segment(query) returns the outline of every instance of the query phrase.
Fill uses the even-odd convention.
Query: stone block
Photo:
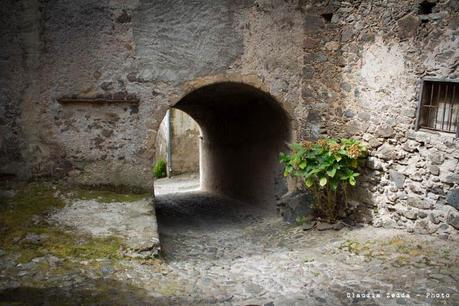
[[[433,211],[429,214],[429,218],[430,222],[435,223],[433,224],[438,224],[442,221],[444,221],[444,215],[440,212],[436,211]]]
[[[419,220],[415,222],[414,232],[420,234],[426,234],[430,232],[431,230],[429,226],[429,224],[428,220]]]
[[[306,79],[312,79],[314,75],[315,69],[310,65],[305,65],[303,69],[303,78]]]
[[[459,188],[452,188],[447,194],[446,204],[451,206],[455,208],[457,210],[459,210]]]
[[[420,23],[420,21],[419,17],[412,15],[407,15],[399,20],[398,23],[398,35],[400,39],[406,39],[415,36],[418,27]]]
[[[455,174],[451,173],[441,178],[441,181],[448,184],[459,184],[459,174]]]
[[[440,173],[440,169],[439,167],[435,165],[431,165],[429,168],[430,173],[435,176],[438,176]]]
[[[432,209],[432,204],[419,197],[409,196],[407,199],[407,204],[410,206],[421,209]]]
[[[311,15],[306,15],[304,18],[304,25],[305,33],[314,33],[318,31],[323,27],[324,23],[323,18],[319,16]]]
[[[393,181],[397,187],[398,188],[402,189],[405,181],[405,176],[402,174],[394,170],[389,170],[389,175],[391,179],[391,181]]]
[[[376,156],[384,160],[394,160],[399,158],[399,156],[395,147],[394,146],[387,143],[385,143],[379,147],[376,153]]]
[[[417,147],[417,143],[416,142],[412,140],[408,140],[402,145],[402,149],[410,153],[416,152],[415,151]]]
[[[412,210],[405,210],[401,212],[404,217],[408,219],[413,220],[417,219],[418,215],[416,211],[411,209]]]
[[[382,218],[381,222],[381,226],[384,228],[389,229],[396,228],[398,227],[396,221],[388,217],[384,218]]]
[[[301,191],[294,191],[285,195],[277,202],[277,206],[280,213],[285,221],[289,223],[295,223],[298,218],[307,217],[312,215],[312,207],[314,203],[314,197],[309,193]]]
[[[318,231],[322,231],[334,229],[334,225],[329,223],[320,222],[316,227],[316,228]]]
[[[433,153],[429,154],[429,158],[432,164],[437,165],[442,165],[445,159],[444,154],[439,152],[431,152]]]
[[[456,229],[459,230],[459,214],[455,213],[450,213],[447,218],[447,223]]]
[[[395,133],[391,126],[382,126],[376,131],[376,135],[379,137],[388,138],[393,137]]]

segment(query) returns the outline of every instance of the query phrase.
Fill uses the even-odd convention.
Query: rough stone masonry
[[[438,234],[446,238],[459,227],[459,143],[455,135],[416,129],[416,112],[423,77],[458,80],[459,54],[459,0],[402,1],[398,0],[351,1],[273,0],[206,1],[86,0],[82,1],[2,0],[0,11],[0,171],[2,177],[22,179],[45,176],[66,178],[76,183],[126,185],[152,188],[151,166],[155,153],[154,143],[159,126],[168,108],[175,105],[190,93],[205,86],[225,82],[242,83],[270,96],[278,103],[289,119],[291,141],[325,136],[358,138],[366,142],[370,150],[368,168],[354,197],[357,210],[367,209],[366,220],[376,226],[405,228],[409,231]]]

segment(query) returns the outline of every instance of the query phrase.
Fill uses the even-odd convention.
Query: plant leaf
[[[337,169],[338,168],[332,168],[332,169],[327,171],[327,175],[331,177],[334,177],[336,173]]]
[[[299,165],[299,167],[302,171],[303,170],[306,168],[307,164],[307,162],[303,160]]]
[[[356,179],[352,176],[350,177],[349,178],[349,183],[351,186],[355,186],[356,184]]]
[[[321,177],[319,181],[320,186],[322,187],[326,185],[328,180],[327,179],[326,177]]]
[[[314,182],[314,181],[312,177],[310,177],[306,179],[305,182],[305,186],[309,188],[313,186]]]

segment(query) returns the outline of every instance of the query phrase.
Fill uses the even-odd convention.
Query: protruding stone
[[[406,210],[402,211],[402,215],[408,219],[413,220],[417,219],[418,215],[416,211],[411,209],[412,210]]]
[[[440,165],[443,164],[444,160],[445,160],[444,155],[443,153],[438,152],[434,152],[429,155],[429,158],[432,164],[436,165]]]
[[[389,126],[382,126],[384,127],[380,127],[376,132],[376,134],[378,137],[389,138],[394,136],[394,130]]]
[[[308,193],[299,191],[294,192],[288,193],[281,198],[277,203],[278,209],[284,220],[289,223],[295,223],[298,218],[304,218],[312,215],[312,206],[314,202],[313,196]]]
[[[399,155],[398,155],[396,150],[394,146],[387,143],[385,143],[377,150],[376,155],[376,156],[384,160],[392,160],[399,159]]]
[[[381,160],[377,158],[373,157],[369,157],[367,160],[367,167],[374,170],[382,170],[383,168],[383,164]]]
[[[407,15],[399,20],[398,23],[398,34],[399,38],[404,39],[406,39],[415,36],[418,27],[420,23],[420,19],[416,16],[412,15]]]
[[[339,223],[335,223],[333,226],[333,229],[338,231],[339,230],[343,229],[346,225],[342,222],[337,222]]]
[[[397,228],[397,224],[396,221],[388,217],[381,219],[381,224],[383,228],[389,229],[393,228]]]
[[[459,188],[453,188],[455,189],[451,189],[447,194],[447,197],[446,204],[451,206],[455,208],[457,210],[459,210]]]
[[[306,231],[313,229],[315,225],[315,222],[305,222],[302,226],[303,230]]]
[[[322,231],[333,229],[334,229],[334,225],[332,224],[327,223],[323,222],[320,222],[316,227],[317,230]]]
[[[450,213],[447,218],[447,223],[455,228],[455,229],[459,230],[459,214],[455,213]]]
[[[409,140],[402,145],[402,149],[410,153],[412,153],[416,150],[417,144],[415,141]]]
[[[436,211],[432,211],[429,215],[429,219],[432,223],[437,224],[444,220],[444,215],[441,213]]]
[[[443,178],[441,178],[441,181],[448,184],[459,184],[459,174],[451,174],[447,175]]]
[[[432,207],[432,205],[419,197],[409,196],[407,200],[407,204],[410,206],[421,209],[431,209]]]
[[[429,168],[430,173],[435,176],[438,176],[440,173],[440,169],[439,167],[435,165],[431,165]]]
[[[421,234],[425,234],[429,233],[429,224],[428,220],[419,220],[415,222],[414,232],[417,233]]]
[[[391,179],[399,189],[403,188],[405,180],[405,176],[402,174],[394,170],[389,170],[389,174]]]

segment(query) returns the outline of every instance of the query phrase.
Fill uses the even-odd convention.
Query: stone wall
[[[314,1],[310,0],[194,1],[98,0],[71,1],[7,0],[0,9],[0,49],[0,173],[5,176],[31,177],[47,175],[69,177],[76,182],[88,184],[126,184],[152,188],[151,166],[155,153],[156,133],[167,109],[193,90],[212,83],[227,81],[246,83],[273,96],[291,118],[292,140],[325,136],[351,136],[364,140],[370,148],[370,158],[366,175],[361,178],[361,190],[355,195],[356,205],[367,210],[363,218],[377,226],[398,227],[446,236],[458,228],[457,196],[459,185],[458,142],[454,135],[415,130],[415,116],[422,77],[458,79],[459,5],[457,0],[430,1],[430,13],[420,5],[422,1]],[[139,98],[139,104],[117,103],[87,103],[61,104],[56,99],[71,96],[90,98]]]
[[[171,174],[176,175],[194,173],[199,173],[199,127],[195,121],[188,115],[184,112],[177,109],[170,109],[171,138],[172,142],[171,153],[172,165],[168,165],[171,167]],[[167,115],[161,123],[159,128],[155,146],[156,150],[155,156],[155,160],[162,160],[167,161],[167,135],[168,131],[167,126]]]
[[[250,1],[221,1],[211,2],[200,0],[184,3],[180,1],[52,1],[25,0],[7,2],[1,7],[2,40],[8,42],[0,46],[2,58],[2,115],[1,130],[9,131],[1,135],[1,174],[26,178],[33,176],[70,176],[75,183],[96,184],[138,185],[147,188],[152,188],[151,166],[154,156],[156,133],[167,109],[188,93],[207,84],[225,81],[242,82],[272,94],[289,112],[293,112],[300,99],[303,19],[295,4],[281,2],[260,4]],[[140,101],[138,105],[123,103],[86,103],[60,104],[57,99],[64,97],[122,99],[133,96]],[[286,46],[290,52],[283,52]]]
[[[370,150],[367,174],[360,179],[362,189],[355,193],[356,200],[370,209],[365,217],[376,226],[406,228],[410,231],[439,234],[445,236],[459,227],[459,216],[457,212],[459,175],[458,156],[459,142],[453,134],[415,130],[416,113],[422,77],[457,80],[459,57],[459,1],[430,1],[431,13],[426,12],[419,1],[353,1],[324,7],[320,10],[322,18],[316,14],[318,7],[314,6],[306,14],[304,47],[305,53],[303,76],[303,97],[308,104],[317,106],[308,118],[322,122],[320,135],[355,137],[367,143]]]

